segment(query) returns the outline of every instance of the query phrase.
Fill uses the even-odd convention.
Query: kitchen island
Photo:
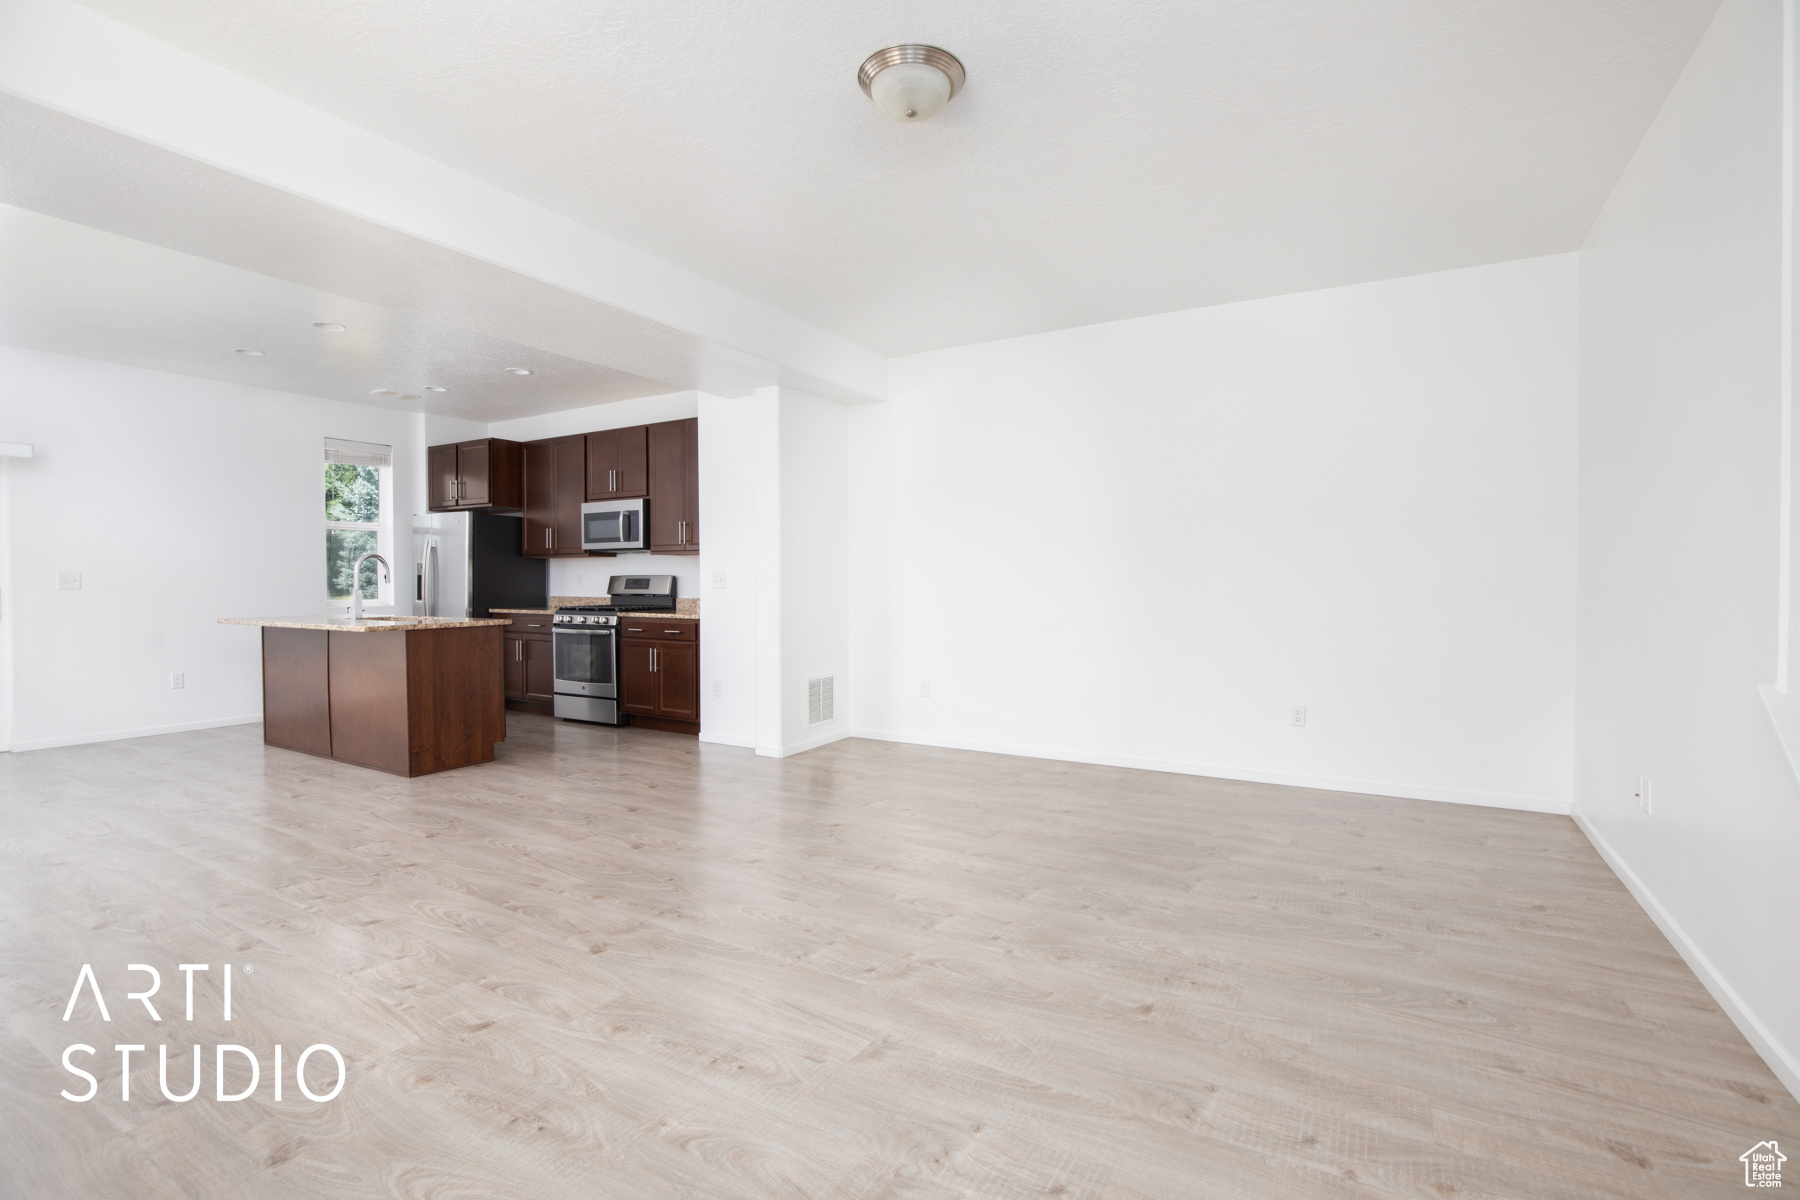
[[[487,619],[301,616],[269,618],[220,618],[220,623],[262,628],[264,743],[408,777],[492,761],[495,743],[505,738],[501,631],[511,623],[505,619]]]

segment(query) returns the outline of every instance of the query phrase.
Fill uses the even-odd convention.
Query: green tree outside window
[[[343,463],[328,463],[324,465],[326,536],[327,596],[333,602],[348,603],[351,596],[351,568],[357,558],[378,548],[381,525],[381,468]],[[360,588],[364,601],[379,600],[378,569],[374,563],[366,563],[361,574]]]

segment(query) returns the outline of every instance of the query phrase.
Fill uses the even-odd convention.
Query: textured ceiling
[[[489,421],[556,411],[667,391],[667,386],[528,346],[478,333],[411,311],[371,304],[15,207],[0,204],[0,343],[384,407]],[[317,331],[315,320],[343,324],[344,332]],[[504,372],[508,366],[527,366],[534,375],[519,378]],[[370,395],[377,388],[403,393],[395,398]],[[264,351],[259,357],[237,354],[239,347]],[[429,383],[448,389],[440,394],[422,390]]]
[[[1075,0],[898,0],[894,3],[619,0],[87,0],[89,6],[248,77],[884,353],[895,354],[1195,306],[1569,250],[1579,244],[1719,0],[1141,0],[1128,4]],[[968,88],[934,121],[909,126],[881,119],[854,84],[854,69],[871,50],[905,39],[937,42],[961,56],[969,71]]]

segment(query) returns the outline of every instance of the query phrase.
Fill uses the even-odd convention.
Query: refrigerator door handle
[[[425,545],[424,586],[425,594],[423,615],[428,617],[437,615],[434,611],[437,592],[437,567],[436,563],[438,547],[436,538],[428,538]]]

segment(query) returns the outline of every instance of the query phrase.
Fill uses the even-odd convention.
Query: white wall
[[[257,629],[216,625],[218,616],[323,612],[324,606],[322,447],[325,437],[384,443],[394,447],[396,519],[425,491],[416,415],[0,346],[0,427],[8,439],[35,443],[38,456],[7,465],[12,584],[4,600],[13,632],[14,709],[12,748],[24,749],[260,719],[260,643]],[[58,575],[80,572],[81,590],[59,590]],[[173,671],[186,674],[184,690],[168,687]]]
[[[759,476],[764,460],[759,441],[760,409],[757,397],[726,399],[702,394],[699,398],[699,495],[702,540],[699,561],[703,617],[701,646],[702,740],[751,748],[757,743],[758,599],[762,581],[758,559],[758,531],[763,519],[757,504]],[[723,575],[723,587],[713,586],[718,575]]]
[[[700,393],[687,391],[665,395],[640,398],[489,424],[484,435],[519,441],[528,441],[698,416]],[[679,597],[701,597],[700,559],[693,555],[660,555],[645,553],[603,557],[552,559],[548,568],[551,596],[604,596],[611,574],[648,572],[675,575]]]
[[[1566,255],[1113,323],[894,360],[888,404],[849,410],[854,725],[872,737],[1566,812],[1572,764],[1577,259]],[[1292,705],[1308,708],[1306,728],[1289,726]]]
[[[1789,1087],[1800,1093],[1800,957],[1795,956],[1795,914],[1800,912],[1800,793],[1756,691],[1776,676],[1780,554],[1782,71],[1781,6],[1759,0],[1727,0],[1603,211],[1582,253],[1582,356],[1577,817]],[[1639,812],[1631,795],[1640,772],[1652,780],[1652,814]]]
[[[848,408],[836,402],[780,387],[779,399],[781,618],[780,753],[789,754],[848,736],[853,684],[849,648]],[[808,681],[818,677],[833,677],[836,717],[813,727],[808,724]]]

